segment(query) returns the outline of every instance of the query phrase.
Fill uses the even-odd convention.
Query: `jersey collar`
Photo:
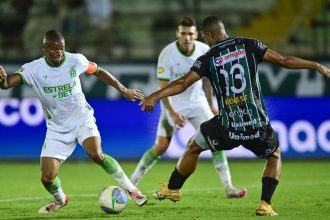
[[[67,56],[66,52],[65,51],[64,56],[60,64],[55,66],[55,65],[50,64],[47,60],[45,56],[44,59],[47,65],[52,68],[56,68],[62,66],[63,64],[66,60]]]

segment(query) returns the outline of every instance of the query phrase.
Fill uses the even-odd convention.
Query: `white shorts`
[[[49,157],[56,158],[64,162],[73,152],[78,142],[82,146],[83,141],[88,138],[93,136],[100,137],[100,133],[99,132],[96,124],[93,118],[89,118],[76,127],[74,130],[68,133],[63,133],[47,129],[46,137],[42,149],[40,157]]]
[[[204,122],[214,117],[214,115],[208,105],[206,106],[202,105],[202,106],[196,108],[188,109],[178,112],[179,113],[186,117],[195,129],[196,130],[198,130],[200,125]],[[170,117],[168,112],[164,110],[162,110],[160,118],[158,125],[157,134],[159,136],[169,137],[173,136],[173,135],[176,130],[176,128],[173,119]]]

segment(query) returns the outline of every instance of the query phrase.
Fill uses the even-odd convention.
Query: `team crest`
[[[194,61],[196,62],[192,65],[195,67],[199,69],[200,69],[202,64],[201,61]]]
[[[69,73],[72,78],[76,77],[77,73],[76,70],[76,66],[72,66],[69,71]]]

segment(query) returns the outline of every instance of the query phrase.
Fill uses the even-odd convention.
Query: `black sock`
[[[263,177],[262,180],[262,191],[261,200],[263,200],[267,202],[269,204],[271,204],[271,199],[276,188],[279,182],[277,179],[270,177]]]
[[[169,180],[168,187],[170,189],[181,189],[183,185],[186,180],[190,175],[186,176],[181,175],[177,170],[177,168],[176,167],[174,171],[173,171]]]

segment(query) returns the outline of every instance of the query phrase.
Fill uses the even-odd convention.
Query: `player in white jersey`
[[[100,134],[96,125],[91,106],[88,104],[82,91],[79,75],[86,73],[94,75],[106,83],[114,87],[126,98],[131,101],[139,100],[144,97],[138,89],[129,89],[124,86],[110,73],[104,69],[97,66],[95,63],[88,61],[84,55],[65,52],[65,41],[61,33],[51,30],[46,33],[42,44],[42,48],[45,56],[24,65],[14,74],[7,76],[5,70],[0,65],[0,89],[6,89],[24,83],[32,87],[37,94],[42,104],[46,116],[47,126],[47,131],[40,158],[41,170],[41,181],[47,191],[53,195],[54,200],[39,209],[39,213],[49,213],[55,211],[68,204],[68,196],[63,192],[60,179],[57,175],[61,164],[71,155],[76,146],[77,142],[82,145],[90,159],[101,166],[105,171],[116,179],[119,183],[136,202],[140,206],[146,203],[147,199],[128,178],[116,160],[102,151]]]
[[[207,92],[207,98],[203,89],[203,82],[199,81],[182,93],[176,96],[169,98],[163,99],[161,105],[162,110],[158,126],[156,144],[145,152],[132,175],[130,180],[136,185],[148,171],[158,160],[161,156],[168,148],[172,137],[176,129],[184,126],[189,121],[197,131],[201,123],[210,119],[219,112],[214,108],[212,101],[212,92],[208,79],[204,87]],[[157,68],[157,75],[159,87],[163,88],[173,81],[185,75],[198,57],[204,54],[208,51],[209,47],[205,44],[196,40],[198,34],[195,22],[192,17],[183,17],[180,22],[176,33],[177,41],[171,43],[163,49],[159,56]],[[226,156],[221,150],[212,154],[212,160],[215,168],[225,188],[226,196],[230,198],[241,198],[245,196],[248,190],[244,189],[237,189],[232,185],[231,176]]]

